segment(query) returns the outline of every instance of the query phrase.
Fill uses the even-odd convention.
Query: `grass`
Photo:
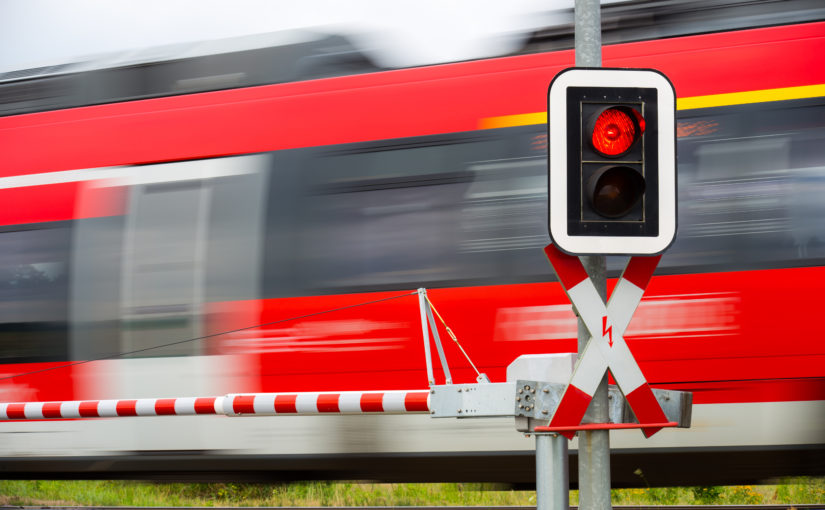
[[[284,485],[227,483],[192,484],[115,481],[0,481],[0,505],[31,506],[273,506],[416,506],[466,505],[471,506],[536,505],[535,492],[507,490],[493,484],[385,484],[342,482],[309,482]],[[743,486],[710,486],[679,488],[613,489],[612,498],[613,505],[737,504],[786,504],[825,503],[825,478],[787,479],[773,485]],[[575,505],[578,501],[577,491],[570,491],[570,502]]]

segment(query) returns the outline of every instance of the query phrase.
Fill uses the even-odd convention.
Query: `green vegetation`
[[[472,506],[535,505],[535,492],[504,490],[501,486],[486,484],[390,484],[339,482],[310,482],[281,485],[226,483],[193,484],[110,481],[0,481],[0,505],[32,506],[45,505],[84,506],[368,506],[413,506],[468,505]],[[772,485],[720,487],[714,486],[679,488],[619,489],[613,490],[613,505],[735,504],[752,504],[825,503],[825,478],[788,479]],[[571,491],[571,504],[578,504],[577,491]]]

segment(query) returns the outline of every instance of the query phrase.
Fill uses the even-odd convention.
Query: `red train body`
[[[0,367],[2,401],[19,401],[181,396],[238,392],[407,389],[427,386],[417,304],[414,295],[363,306],[350,305],[401,295],[422,285],[480,370],[501,382],[506,366],[519,354],[575,351],[575,316],[541,251],[546,140],[543,127],[547,85],[558,71],[573,64],[572,50],[489,60],[75,108],[0,118],[0,238],[9,249],[56,228],[64,233],[5,258],[7,296],[14,296],[15,268],[35,266],[57,290],[46,298],[20,298],[18,308],[0,309],[5,364]],[[821,228],[825,129],[825,22],[606,46],[604,66],[656,68],[670,77],[678,96],[680,215],[676,246],[666,254],[625,336],[651,386],[694,392],[694,427],[689,431],[666,431],[647,444],[628,431],[615,434],[617,485],[752,481],[774,476],[825,473],[825,343],[818,324],[825,278],[825,229]],[[108,458],[114,472],[93,472],[93,476],[146,476],[160,465],[152,451],[175,455],[164,477],[185,471],[206,479],[227,471],[246,478],[333,477],[399,479],[474,479],[530,483],[530,447],[505,423],[465,433],[416,420],[413,431],[389,432],[398,423],[373,420],[340,422],[246,420],[234,443],[220,417],[180,425],[128,425],[128,431],[88,421],[1,425],[0,456],[12,477],[86,470],[88,459]],[[48,359],[15,353],[14,346],[45,328],[54,335],[31,344],[55,347]],[[186,285],[188,302],[143,288],[160,278]],[[472,382],[476,375],[448,344],[456,382]],[[342,430],[338,440],[292,439],[317,428]],[[68,451],[53,446],[67,429],[82,438]],[[24,445],[15,441],[32,426],[46,441]],[[167,351],[152,346],[203,337]],[[46,246],[60,246],[60,261],[43,254]],[[198,439],[180,440],[191,426],[199,427]],[[140,350],[128,359],[99,359]],[[486,468],[472,467],[478,458],[489,460]]]

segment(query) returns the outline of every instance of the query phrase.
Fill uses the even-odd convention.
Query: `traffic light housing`
[[[629,69],[590,69],[575,68],[562,71],[552,81],[548,95],[549,164],[548,208],[550,236],[554,243],[565,252],[576,255],[603,254],[653,255],[663,252],[674,240],[676,229],[675,120],[675,92],[667,78],[657,71]]]

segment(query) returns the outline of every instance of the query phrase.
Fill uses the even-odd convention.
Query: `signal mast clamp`
[[[672,84],[659,71],[634,69],[575,68],[562,71],[552,81],[548,94],[549,166],[549,231],[554,244],[567,253],[575,255],[654,255],[662,252],[674,241],[676,230],[675,94]]]

